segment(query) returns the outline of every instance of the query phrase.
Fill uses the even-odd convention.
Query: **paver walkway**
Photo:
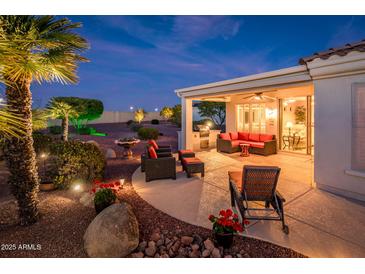
[[[178,166],[177,180],[158,180],[145,183],[144,176],[138,168],[131,179],[137,193],[145,200],[156,208],[172,216],[189,223],[209,228],[212,226],[207,218],[209,214],[217,214],[220,209],[230,208],[227,170],[241,170],[243,164],[264,165],[276,165],[282,168],[278,186],[279,191],[283,194],[287,201],[285,205],[286,221],[290,228],[290,234],[286,235],[282,232],[280,222],[259,221],[251,223],[244,234],[291,248],[310,257],[365,257],[365,204],[353,201],[313,188],[312,177],[312,160],[307,157],[281,153],[267,157],[252,155],[247,158],[242,158],[237,154],[227,155],[218,153],[213,150],[209,152],[199,152],[196,156],[205,162],[206,174],[202,180],[198,175],[188,179]]]

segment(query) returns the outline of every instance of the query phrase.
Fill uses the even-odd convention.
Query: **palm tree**
[[[49,110],[52,117],[56,119],[62,119],[62,138],[63,142],[68,140],[68,135],[69,119],[70,117],[75,118],[77,118],[78,114],[78,112],[70,105],[64,102],[55,100],[56,99],[52,99],[49,105]]]
[[[4,156],[10,172],[9,183],[13,194],[18,201],[20,222],[21,225],[28,225],[37,221],[38,217],[37,196],[39,185],[35,152],[33,147],[32,130],[32,114],[31,110],[32,96],[30,88],[33,81],[41,82],[59,82],[63,84],[74,83],[78,80],[76,71],[78,62],[88,60],[80,56],[81,52],[89,47],[87,41],[72,30],[81,27],[81,23],[72,23],[68,18],[58,19],[52,16],[0,16],[0,81],[5,84],[7,100],[10,112],[21,117],[24,121],[24,133],[20,134],[19,138],[11,138],[5,141]]]
[[[6,105],[0,102],[0,139],[10,138],[13,137],[17,138],[21,136],[19,135],[25,133],[22,129],[24,125],[22,119],[18,116],[13,113],[9,112],[9,111]]]

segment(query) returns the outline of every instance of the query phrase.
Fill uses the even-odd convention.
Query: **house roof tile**
[[[321,52],[315,53],[313,55],[306,57],[304,57],[299,60],[299,64],[303,65],[307,63],[312,61],[317,58],[320,58],[325,60],[334,55],[343,56],[347,55],[350,52],[354,51],[365,52],[365,39],[361,40],[361,41],[353,43],[349,43],[341,47],[335,48],[331,48],[327,50]]]

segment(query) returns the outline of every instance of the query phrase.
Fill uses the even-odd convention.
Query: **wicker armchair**
[[[287,234],[289,233],[289,229],[284,220],[284,209],[283,204],[285,200],[276,189],[277,184],[281,168],[272,166],[251,166],[245,165],[242,172],[229,172],[229,186],[231,198],[231,203],[233,207],[237,206],[243,221],[248,220],[272,220],[281,221],[283,231]],[[265,208],[251,208],[248,203],[253,201],[264,202],[265,204]],[[267,211],[263,213],[276,213],[275,216],[267,214],[253,215],[252,212]]]
[[[141,172],[145,172],[145,161],[148,157],[149,159],[148,146],[146,146],[145,151],[145,152],[141,154]],[[171,151],[162,151],[156,150],[156,151],[158,158],[163,157],[173,157]]]
[[[157,159],[153,159],[145,155],[144,156],[144,161],[145,181],[147,182],[158,179],[166,179],[170,178],[176,180],[176,159],[170,154],[159,154]]]

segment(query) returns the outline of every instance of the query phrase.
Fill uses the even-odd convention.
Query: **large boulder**
[[[84,235],[84,249],[90,257],[124,257],[130,254],[133,250],[137,248],[139,243],[139,236],[138,223],[130,205],[124,202],[109,206],[96,216],[94,220],[91,222]]]

